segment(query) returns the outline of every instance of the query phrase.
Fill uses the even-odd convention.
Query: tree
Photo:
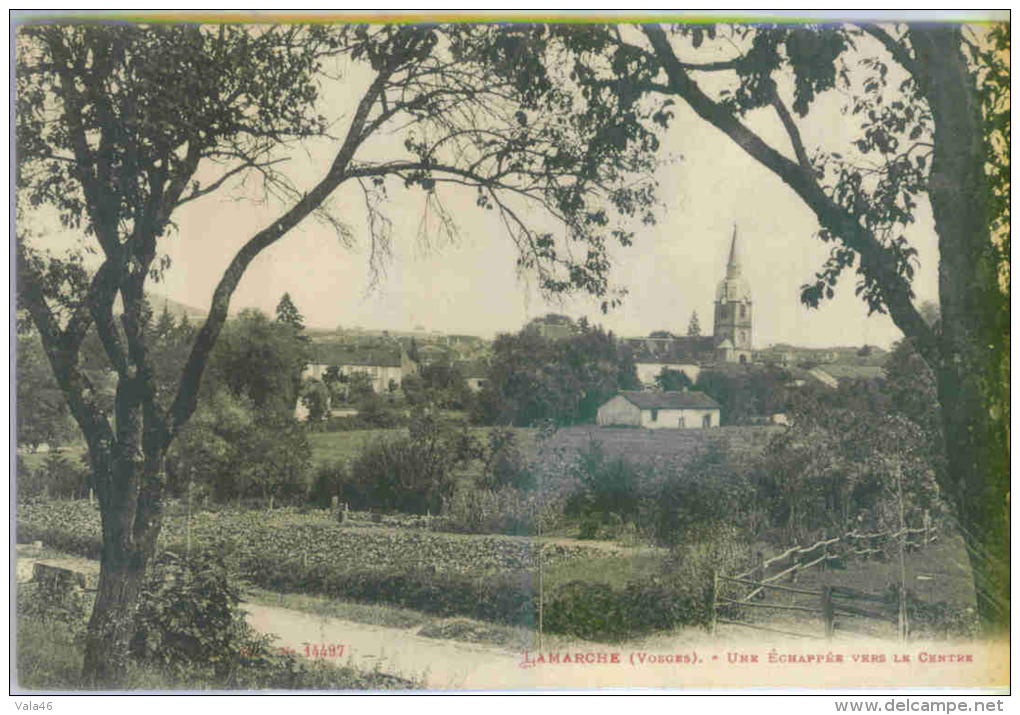
[[[921,525],[925,511],[937,517],[942,511],[936,479],[939,456],[936,444],[922,435],[922,427],[897,410],[882,385],[872,384],[878,394],[868,398],[864,384],[845,389],[800,392],[792,407],[792,427],[771,441],[765,453],[765,468],[758,486],[759,500],[769,508],[773,526],[784,529],[791,541],[822,529],[841,532],[860,527],[870,530],[899,530],[901,515],[911,527]]]
[[[776,367],[758,368],[724,369],[716,367],[703,369],[699,374],[695,386],[720,404],[722,424],[746,424],[766,419],[774,414],[787,411],[787,386],[791,378],[786,371]]]
[[[351,234],[326,203],[342,185],[361,189],[375,256],[385,252],[392,234],[381,204],[394,183],[422,192],[426,209],[448,233],[456,227],[441,198],[451,191],[468,189],[519,249],[519,268],[534,273],[542,291],[586,290],[608,307],[617,301],[606,276],[609,245],[631,243],[630,219],[650,220],[649,150],[658,141],[626,112],[587,109],[587,99],[555,88],[566,68],[543,60],[549,37],[543,28],[482,26],[323,26],[303,27],[72,25],[38,24],[19,27],[16,40],[17,244],[18,299],[38,329],[54,376],[87,443],[104,525],[100,581],[85,648],[84,676],[94,684],[114,684],[127,650],[127,614],[136,602],[161,527],[162,467],[168,449],[195,412],[207,364],[226,321],[232,295],[253,260],[312,214],[327,221],[345,241]],[[171,398],[160,399],[143,329],[146,286],[171,266],[160,250],[181,207],[254,177],[281,208],[278,217],[248,239],[225,269]],[[294,144],[318,136],[335,151],[330,168],[313,186],[295,186],[279,166]],[[113,414],[99,403],[80,361],[88,334],[96,335],[118,384]],[[35,207],[47,207],[82,235],[83,249],[65,256],[47,250],[47,232],[32,233],[25,223]],[[336,80],[335,62],[345,62],[343,76],[364,77],[338,123],[322,115],[317,83]],[[119,328],[112,312],[118,298],[124,309]],[[576,261],[563,245],[586,246]],[[524,209],[539,206],[540,220]]]
[[[685,391],[694,386],[693,381],[687,376],[686,372],[672,369],[664,366],[658,375],[654,376],[656,384],[660,390],[672,392]]]
[[[330,413],[330,391],[323,381],[312,378],[307,378],[302,382],[301,401],[307,411],[307,418],[309,423],[319,423],[328,418]]]
[[[38,335],[28,323],[19,333],[17,343],[17,444],[26,446],[34,452],[43,443],[53,448],[57,447],[73,435],[74,427],[64,398],[46,361],[46,356]]]
[[[303,369],[307,363],[307,342],[289,325],[270,320],[265,314],[257,310],[245,309],[235,319],[228,321],[209,360],[208,372],[211,383],[225,386],[236,396],[250,398],[257,412],[285,419],[293,415],[299,396]]]
[[[359,371],[354,371],[348,377],[347,388],[350,401],[360,403],[376,397],[371,376],[367,372]]]
[[[833,245],[831,257],[801,292],[802,301],[811,308],[832,297],[842,271],[856,269],[857,291],[870,311],[886,312],[935,373],[948,463],[941,487],[954,504],[974,575],[980,618],[988,632],[1000,632],[1009,622],[1009,465],[1008,460],[1009,252],[1009,26],[1003,24],[982,32],[952,24],[828,26],[663,26],[651,24],[635,29],[611,27],[562,28],[558,35],[574,63],[579,90],[605,106],[623,105],[665,128],[674,116],[673,103],[681,101],[789,187],[819,220],[818,238]],[[915,251],[902,235],[924,199],[930,204],[939,241],[940,327],[934,330],[914,304],[911,283]],[[857,123],[857,136],[835,150],[805,147],[798,121],[825,121],[814,100],[837,88],[849,97],[845,121]],[[750,124],[763,113],[774,116],[784,128],[789,148],[770,145]],[[685,57],[711,51],[727,58],[700,63]],[[710,92],[699,82],[712,75]]]
[[[302,332],[305,328],[303,317],[292,301],[289,293],[285,292],[276,307],[276,318],[277,322],[291,327],[297,332]]]
[[[700,324],[696,310],[692,312],[686,335],[693,337],[697,337],[701,335],[701,331]]]
[[[555,339],[543,337],[539,326],[532,321],[516,335],[502,334],[495,339],[487,380],[479,397],[478,418],[487,424],[529,426],[551,419],[558,424],[573,424],[593,421],[599,407],[620,389],[631,389],[638,384],[634,360],[623,358],[614,335],[582,319],[577,323],[565,324],[571,336]]]

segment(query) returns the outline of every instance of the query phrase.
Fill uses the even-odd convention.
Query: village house
[[[683,392],[656,392],[622,391],[598,409],[597,424],[601,426],[630,426],[654,429],[694,429],[720,426],[720,405],[704,393],[695,391]]]
[[[487,364],[480,361],[465,361],[456,363],[455,366],[465,381],[469,389],[474,392],[480,392],[487,380]]]
[[[303,378],[313,378],[321,380],[331,366],[338,366],[340,374],[348,377],[356,373],[363,373],[371,378],[373,388],[377,393],[388,392],[391,382],[399,387],[406,376],[417,372],[418,366],[396,340],[389,340],[383,342],[368,344],[321,342],[311,344],[312,359],[302,375]]]

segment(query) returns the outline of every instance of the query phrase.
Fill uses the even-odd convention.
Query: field
[[[396,428],[394,429],[376,429],[309,433],[309,439],[312,449],[313,466],[336,461],[349,462],[355,458],[363,447],[378,440],[398,439],[409,435],[408,428]],[[514,428],[523,449],[530,454],[534,454],[534,437],[536,430],[524,428]],[[484,443],[491,429],[487,427],[469,427],[469,433]]]
[[[372,443],[378,440],[397,439],[408,435],[408,431],[405,427],[398,429],[380,429],[309,433],[308,437],[312,450],[313,467],[332,462],[344,462],[348,463],[354,459],[365,445]]]
[[[708,429],[660,429],[656,430],[636,428],[602,427],[586,425],[566,428],[558,430],[551,441],[552,446],[575,450],[584,448],[590,439],[598,440],[606,454],[613,457],[624,457],[635,462],[648,462],[660,460],[670,462],[681,462],[712,443],[725,444],[731,456],[738,460],[746,460],[761,453],[771,438],[786,428],[779,426],[731,426]]]

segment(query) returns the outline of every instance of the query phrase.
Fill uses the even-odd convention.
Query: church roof
[[[749,282],[741,275],[740,254],[736,226],[734,226],[726,272],[726,276],[718,285],[716,293],[716,302],[729,302],[736,301],[751,302],[751,292]]]
[[[618,393],[641,410],[652,409],[721,409],[719,404],[703,392],[694,391],[686,392],[651,392],[622,391]]]
[[[669,338],[628,338],[621,342],[631,350],[634,361],[640,363],[686,364],[700,361],[711,355],[714,348],[714,338],[710,336],[677,336]]]

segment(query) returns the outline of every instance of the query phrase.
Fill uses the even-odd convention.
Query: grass
[[[60,454],[73,464],[77,465],[87,449],[83,442],[76,442],[60,447],[59,451],[41,452],[31,452],[26,449],[18,452],[18,455],[28,469],[36,470],[42,467],[48,457],[53,454]]]
[[[311,445],[313,467],[332,462],[342,462],[350,463],[366,445],[381,439],[397,439],[408,435],[408,430],[404,428],[389,429],[357,430],[348,431],[309,433],[308,437]]]
[[[580,559],[554,564],[543,570],[543,586],[548,592],[572,581],[585,581],[591,583],[603,583],[614,588],[624,588],[628,583],[636,581],[646,581],[661,572],[666,552],[662,550],[645,549],[646,550],[602,556],[595,559]]]
[[[83,652],[66,627],[61,624],[18,615],[17,621],[17,654],[15,678],[19,688],[30,690],[52,690],[79,689]]]
[[[366,624],[392,628],[409,629],[423,626],[434,620],[422,612],[399,607],[334,600],[326,597],[308,594],[281,593],[249,585],[245,590],[245,599],[258,604],[288,609],[325,617],[341,619]]]

